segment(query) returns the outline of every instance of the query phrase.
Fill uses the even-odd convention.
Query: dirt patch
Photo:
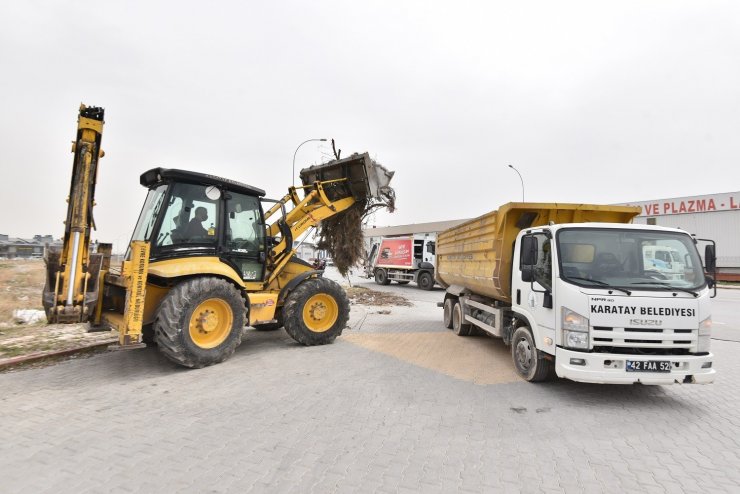
[[[403,297],[392,293],[376,291],[363,287],[350,287],[345,289],[351,303],[356,304],[370,306],[410,306],[414,305],[410,301]]]
[[[87,333],[87,324],[59,325],[47,325],[45,321],[33,324],[20,324],[13,316],[13,310],[20,309],[43,310],[41,300],[45,274],[45,265],[43,260],[0,260],[0,363],[16,357],[57,352],[88,346],[98,343],[113,342],[117,340],[117,332]]]
[[[13,311],[17,309],[25,309],[44,310],[41,301],[45,275],[45,266],[43,260],[0,260],[0,332],[4,328],[17,326],[13,316]]]
[[[340,338],[367,349],[385,354],[423,368],[429,369],[455,378],[481,385],[486,385],[517,382],[521,380],[515,372],[510,351],[500,340],[486,337],[460,337],[451,332],[409,333],[346,333]]]

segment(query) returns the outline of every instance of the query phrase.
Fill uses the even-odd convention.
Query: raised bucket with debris
[[[336,200],[352,195],[358,202],[372,200],[382,201],[386,203],[393,203],[395,198],[393,190],[389,184],[395,172],[390,171],[370,158],[368,153],[360,154],[356,153],[348,157],[328,162],[324,164],[311,166],[300,171],[300,177],[304,186],[317,182],[337,181],[324,186],[327,196],[332,200]]]
[[[300,177],[304,186],[319,182],[323,182],[323,188],[328,198],[333,201],[352,196],[355,200],[355,204],[346,210],[322,221],[319,227],[317,247],[330,253],[339,272],[343,275],[360,260],[365,257],[362,229],[363,218],[375,210],[383,207],[392,212],[395,208],[395,192],[389,185],[394,173],[370,158],[368,153],[359,154],[355,153],[351,156],[301,170]]]

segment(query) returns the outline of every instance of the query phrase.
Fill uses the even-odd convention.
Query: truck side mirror
[[[527,235],[522,237],[520,261],[520,267],[524,269],[524,266],[534,266],[537,262],[538,245],[537,238],[532,235]]]
[[[707,272],[714,272],[716,269],[716,254],[714,245],[709,244],[705,246],[705,267]]]

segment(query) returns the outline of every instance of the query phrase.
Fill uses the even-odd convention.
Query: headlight
[[[562,329],[572,331],[587,332],[589,328],[589,319],[565,307],[561,307]]]
[[[563,345],[569,348],[584,349],[588,349],[589,345],[589,319],[565,307],[561,307],[561,316],[562,322],[561,326],[563,331]]]
[[[712,326],[712,322],[711,317],[709,317],[700,322],[699,327],[698,335],[697,352],[708,352],[710,348],[711,332]]]

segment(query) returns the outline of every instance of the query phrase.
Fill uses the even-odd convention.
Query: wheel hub
[[[218,315],[214,311],[210,310],[207,310],[200,313],[197,318],[196,326],[199,331],[203,333],[209,333],[213,331],[218,327],[219,321]]]
[[[310,309],[310,316],[314,321],[318,321],[324,319],[327,313],[327,307],[321,302],[314,304]]]
[[[522,368],[528,369],[531,363],[532,355],[531,349],[526,340],[522,339],[517,343],[516,352],[517,359]]]

